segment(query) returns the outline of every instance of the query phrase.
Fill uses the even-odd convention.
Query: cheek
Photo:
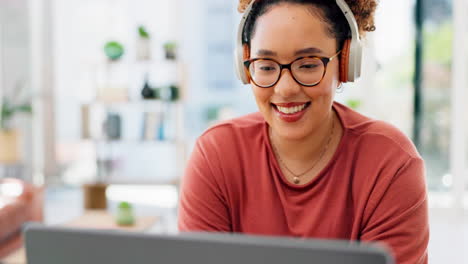
[[[335,63],[334,65],[329,65],[329,67],[326,74],[320,84],[314,87],[305,87],[304,91],[309,97],[317,99],[322,98],[329,98],[334,96],[334,92],[336,87],[338,87],[339,83],[339,79],[338,68]]]
[[[304,87],[304,93],[309,97],[316,100],[319,100],[328,98],[333,95],[334,89],[333,83],[328,80],[323,80],[319,85],[312,87]]]
[[[270,103],[270,97],[271,99],[273,89],[267,88],[262,88],[258,87],[253,84],[251,86],[256,101],[260,108],[264,103]]]

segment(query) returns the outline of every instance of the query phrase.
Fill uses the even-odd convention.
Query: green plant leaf
[[[1,113],[0,128],[2,130],[8,129],[8,126],[11,120],[14,116],[17,113],[21,112],[28,113],[32,113],[32,108],[30,103],[26,103],[21,105],[17,105],[15,106],[10,103],[6,100],[2,105]]]
[[[132,208],[131,204],[127,202],[120,202],[118,206],[118,208],[123,209],[128,209]]]
[[[346,101],[346,104],[351,108],[355,110],[360,107],[360,106],[362,102],[360,100],[356,99],[350,99]]]
[[[176,49],[177,46],[175,42],[167,42],[164,44],[164,48],[167,50],[172,50]]]
[[[115,60],[113,61],[120,59],[121,57],[124,53],[124,49],[123,45],[118,42],[114,41],[113,41],[106,43],[104,49],[106,56],[111,60]]]
[[[15,107],[14,110],[15,111],[27,113],[32,113],[32,108],[30,104],[28,103],[26,104],[20,105]]]
[[[13,107],[11,107],[8,101],[5,101],[2,106],[2,120],[4,120],[8,119],[12,116],[13,112],[14,112]]]
[[[139,26],[138,29],[139,34],[141,38],[149,39],[150,38],[149,34],[145,28],[144,26]]]

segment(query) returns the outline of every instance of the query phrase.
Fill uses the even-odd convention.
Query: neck
[[[318,159],[325,147],[331,136],[332,122],[335,122],[335,115],[332,109],[328,114],[324,121],[324,125],[322,125],[315,131],[306,137],[299,139],[290,139],[282,137],[277,134],[270,128],[270,140],[283,159],[299,162],[310,163],[310,161]],[[337,126],[335,123],[333,135],[337,134]]]

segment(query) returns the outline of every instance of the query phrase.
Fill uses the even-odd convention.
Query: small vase
[[[116,221],[118,225],[127,226],[136,224],[135,223],[135,219],[132,206],[126,202],[122,202],[117,209]]]
[[[85,184],[83,187],[84,196],[83,194],[84,202],[84,209],[89,210],[102,210],[107,208],[107,201],[106,194],[107,184],[99,183],[96,183],[92,184]]]
[[[141,96],[142,94],[143,99],[155,99],[155,93],[153,89],[150,86],[146,77],[145,80],[143,88],[141,91]]]
[[[138,38],[136,44],[136,59],[140,61],[146,61],[151,60],[151,53],[150,44],[151,44],[149,39],[143,38]]]
[[[180,96],[179,92],[179,88],[175,85],[172,85],[169,87],[170,91],[170,100],[173,101],[173,102],[178,100]]]
[[[20,154],[19,145],[20,135],[18,131],[14,130],[0,130],[0,163],[5,164],[14,164],[20,162]]]

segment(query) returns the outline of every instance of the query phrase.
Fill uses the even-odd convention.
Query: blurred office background
[[[1,0],[0,5],[0,88],[3,104],[22,105],[30,103],[32,109],[14,115],[7,125],[13,128],[20,147],[16,156],[0,165],[0,177],[17,177],[51,189],[48,199],[53,205],[64,205],[54,194],[60,190],[79,189],[84,183],[101,182],[111,184],[110,198],[121,195],[132,202],[152,203],[163,208],[174,208],[177,203],[177,186],[182,175],[185,161],[196,138],[209,126],[218,121],[256,111],[256,106],[249,87],[241,85],[234,73],[233,60],[234,38],[239,18],[236,0]],[[369,116],[391,122],[412,138],[426,162],[432,232],[430,255],[433,263],[462,263],[463,245],[468,246],[468,160],[467,105],[463,100],[468,98],[468,38],[468,5],[466,0],[394,0],[380,2],[376,17],[377,30],[365,39],[364,75],[357,83],[345,86],[344,91],[337,95],[337,100]],[[146,195],[133,195],[135,187],[150,188]]]

